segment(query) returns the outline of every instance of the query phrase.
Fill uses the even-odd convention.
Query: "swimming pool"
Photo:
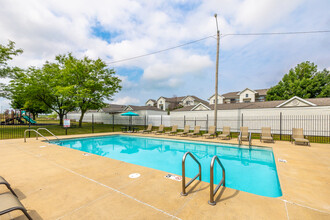
[[[246,148],[235,145],[193,141],[186,141],[157,138],[130,136],[128,135],[113,135],[105,136],[62,140],[51,142],[58,145],[110,158],[175,174],[182,175],[182,158],[185,152],[190,151],[198,160],[201,164],[202,168],[202,181],[210,182],[210,163],[213,156],[217,155],[220,159],[226,170],[226,186],[231,188],[264,196],[271,197],[280,197],[282,193],[278,177],[272,150],[267,148],[257,147]],[[186,161],[186,176],[192,178],[198,173],[198,167],[189,156]],[[217,165],[215,166],[216,184],[221,180],[222,176],[221,168]]]

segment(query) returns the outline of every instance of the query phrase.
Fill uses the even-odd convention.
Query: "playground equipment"
[[[29,123],[33,124],[36,124],[36,121],[29,117],[25,111],[19,110],[11,110],[10,113],[8,109],[4,114],[4,121],[1,120],[1,124],[9,125],[11,124],[15,124],[15,121],[17,121],[17,124],[25,124],[25,121],[27,125]],[[22,120],[23,119],[25,120]]]
[[[37,122],[35,121],[29,117],[24,115],[22,117],[28,122],[33,123],[31,124],[35,124]]]

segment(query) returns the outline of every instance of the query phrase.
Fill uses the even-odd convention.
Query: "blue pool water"
[[[275,164],[273,153],[271,149],[258,147],[246,148],[233,145],[211,143],[192,141],[171,140],[167,139],[130,136],[124,135],[113,135],[111,136],[106,136],[64,140],[53,142],[58,145],[110,158],[175,174],[182,175],[182,158],[185,152],[190,151],[200,162],[202,166],[202,181],[210,182],[210,165],[211,159],[215,154],[219,157],[225,168],[226,174],[226,186],[231,188],[264,196],[271,197],[278,197],[282,195]],[[186,161],[186,176],[192,178],[198,173],[198,167],[189,156]],[[216,176],[215,185],[222,179],[222,172],[220,167],[216,164],[215,169]]]

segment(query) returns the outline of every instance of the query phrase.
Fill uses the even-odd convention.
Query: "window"
[[[248,94],[247,93],[245,97],[248,98]]]
[[[215,104],[215,98],[213,101],[213,104]]]
[[[162,104],[162,101],[160,101],[160,104]]]

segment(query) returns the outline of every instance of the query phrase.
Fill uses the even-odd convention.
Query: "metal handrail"
[[[49,133],[53,136],[58,140],[60,139],[54,134],[46,128],[39,128],[38,127],[37,132],[40,130],[45,130],[49,132],[47,133]],[[38,132],[37,134],[37,140],[38,138]]]
[[[36,132],[37,136],[36,134],[36,140],[38,140],[38,133],[41,137],[45,138],[49,143],[49,139],[48,139],[41,134],[37,131],[34,129],[28,129],[24,131],[24,142],[26,142],[26,132],[28,131],[32,131]]]
[[[240,146],[241,142],[241,130],[238,137],[238,143]]]
[[[214,197],[217,192],[219,189],[221,185],[225,186],[225,169],[222,164],[218,157],[218,156],[214,155],[211,161],[210,170],[210,200],[207,202],[211,205],[216,205],[216,202],[214,201]],[[215,190],[214,189],[214,167],[215,159],[218,162],[222,169],[222,178],[218,185],[217,186]]]
[[[251,134],[252,136],[251,132],[248,132],[249,136],[249,147],[251,147],[251,141],[252,143]],[[242,134],[241,131],[238,137],[239,146],[241,144],[242,144],[241,136]]]
[[[201,165],[199,161],[194,157],[192,153],[188,152],[186,152],[183,157],[182,162],[182,190],[181,195],[184,196],[189,195],[186,193],[186,189],[199,175],[199,179],[201,182]],[[185,162],[186,158],[189,154],[193,160],[199,165],[199,173],[192,179],[186,184],[185,183]]]

